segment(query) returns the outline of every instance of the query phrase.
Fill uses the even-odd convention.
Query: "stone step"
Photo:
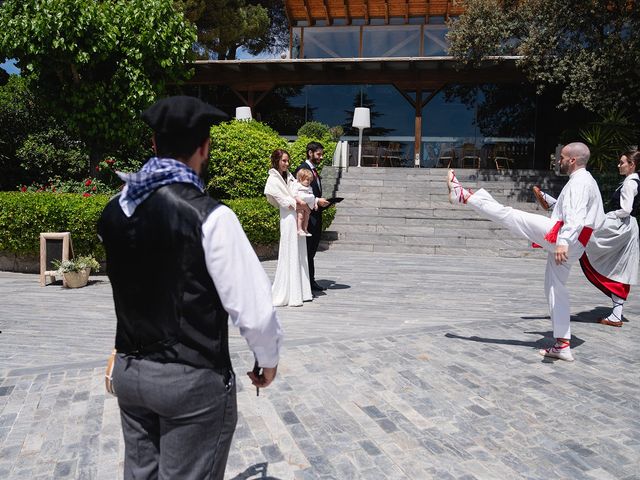
[[[394,181],[421,181],[428,179],[436,181],[444,181],[448,171],[442,168],[434,169],[373,169],[363,168],[338,171],[326,166],[322,173],[322,178],[336,177],[342,179],[350,180],[354,178],[371,180]],[[561,177],[550,171],[523,170],[513,171],[480,170],[466,169],[455,169],[456,175],[460,180],[482,180],[495,182],[504,181],[557,182],[555,181],[566,182],[566,177]]]
[[[530,248],[530,243],[525,240],[515,238],[502,232],[476,230],[475,232],[466,232],[470,235],[461,235],[457,230],[451,230],[438,235],[430,234],[421,235],[417,232],[412,233],[394,233],[388,232],[384,233],[376,232],[371,233],[335,231],[333,233],[325,232],[324,239],[335,241],[363,244],[396,245],[395,244],[452,247],[493,248]]]
[[[406,226],[431,226],[435,228],[485,229],[498,230],[504,230],[503,228],[492,222],[478,217],[474,218],[459,219],[453,218],[418,218],[396,217],[378,217],[372,218],[364,216],[336,216],[329,230],[337,230],[339,226],[341,230],[346,230],[352,227],[376,225],[381,227],[386,226],[397,226],[401,227]]]
[[[509,257],[526,258],[539,258],[544,259],[547,255],[540,249],[534,249],[526,246],[520,247],[510,247],[506,248],[494,245],[489,248],[481,246],[457,246],[453,247],[449,246],[404,244],[388,244],[366,243],[344,241],[334,242],[328,242],[323,240],[320,245],[321,249],[364,252],[405,253],[456,256]]]
[[[343,193],[341,190],[339,193],[344,199],[338,207],[338,211],[342,208],[365,207],[408,208],[447,208],[451,208],[448,199],[448,193],[438,192],[426,192],[422,195],[413,197],[409,197],[401,195],[390,195],[383,193],[367,193],[363,194],[353,193]],[[492,195],[495,200],[503,204],[510,205],[518,205],[518,208],[528,208],[528,205],[534,205],[534,197],[527,197],[523,198],[518,195],[497,195]]]
[[[394,208],[387,205],[383,207],[374,207],[376,206],[365,207],[349,206],[341,207],[337,210],[336,219],[343,216],[356,217],[360,216],[369,217],[393,217],[416,218],[447,219],[459,219],[464,220],[469,219],[473,220],[482,218],[477,213],[469,208],[461,206],[457,206],[445,208],[439,208],[436,206],[431,206],[434,208],[410,208],[406,206]],[[535,204],[517,206],[524,211],[537,212]]]
[[[539,249],[533,249],[526,240],[515,238],[509,231],[481,217],[471,207],[449,203],[445,180],[445,169],[351,169],[347,172],[332,170],[323,173],[324,186],[335,185],[333,196],[343,197],[344,201],[337,205],[337,212],[329,231],[323,233],[322,247],[350,251],[413,253],[424,253],[438,255],[472,255],[522,257],[545,256]],[[486,188],[498,202],[526,211],[546,214],[536,203],[531,190],[535,184],[552,193],[559,191],[566,180],[545,172],[510,172],[458,170],[457,175],[463,185],[473,189]]]

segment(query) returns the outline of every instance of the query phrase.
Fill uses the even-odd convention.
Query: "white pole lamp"
[[[356,107],[354,113],[352,127],[360,129],[359,130],[358,162],[357,166],[361,168],[362,148],[362,143],[363,129],[370,128],[370,109],[365,107]]]
[[[252,116],[251,109],[249,106],[242,106],[240,107],[236,107],[236,114],[235,116],[237,120],[242,121],[248,121],[252,120]]]

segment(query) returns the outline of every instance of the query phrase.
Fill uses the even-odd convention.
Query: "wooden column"
[[[415,111],[415,128],[414,151],[414,167],[419,168],[420,166],[420,160],[422,132],[422,92],[421,88],[416,90]]]

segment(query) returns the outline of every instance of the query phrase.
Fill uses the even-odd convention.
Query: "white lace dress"
[[[276,169],[270,169],[264,192],[269,202],[280,210],[280,238],[277,268],[272,287],[273,306],[302,306],[303,302],[312,300],[307,259],[306,237],[298,236],[297,231],[296,201],[292,194],[291,188],[295,180],[293,176],[287,171],[287,182]]]

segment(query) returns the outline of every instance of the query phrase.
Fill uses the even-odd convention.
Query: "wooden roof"
[[[477,69],[459,69],[459,64],[451,57],[392,57],[394,58],[318,59],[251,60],[218,61],[214,60],[195,61],[195,74],[187,83],[192,84],[225,85],[238,90],[257,91],[268,90],[277,86],[295,85],[368,84],[392,84],[404,90],[425,89],[437,88],[447,83],[489,83],[520,82],[525,78],[516,66],[517,57],[494,57],[484,60]]]
[[[462,2],[458,0],[285,0],[285,7],[291,26],[301,21],[313,26],[319,19],[331,25],[336,18],[345,19],[348,24],[353,18],[364,19],[367,23],[372,18],[381,18],[387,21],[391,17],[403,17],[407,22],[409,17],[424,17],[427,23],[430,16],[441,16],[448,17],[452,15],[460,15],[463,11]]]

